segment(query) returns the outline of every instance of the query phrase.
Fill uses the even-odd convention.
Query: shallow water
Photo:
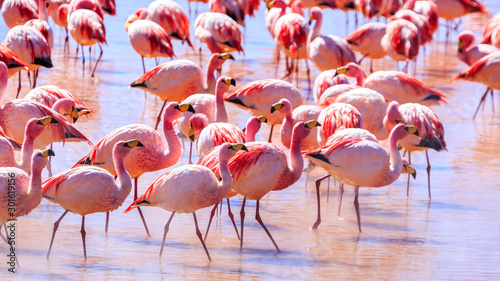
[[[147,239],[139,215],[134,211],[126,215],[121,214],[132,201],[132,195],[111,217],[108,237],[104,232],[105,214],[86,215],[88,261],[83,260],[80,232],[81,216],[68,214],[61,223],[50,258],[45,259],[53,224],[63,212],[62,208],[46,200],[29,215],[18,220],[16,236],[21,267],[15,276],[7,271],[6,244],[0,244],[0,280],[26,279],[51,280],[97,280],[108,279],[133,280],[144,276],[159,279],[329,279],[346,280],[456,279],[479,280],[500,278],[499,208],[496,201],[500,199],[500,161],[495,150],[500,144],[500,117],[491,112],[491,100],[473,122],[472,116],[485,87],[479,84],[462,81],[450,84],[446,81],[466,66],[455,57],[457,31],[452,31],[449,45],[444,43],[446,29],[442,26],[436,39],[418,58],[417,77],[425,83],[449,96],[449,105],[435,108],[445,127],[448,152],[429,152],[431,162],[432,202],[428,201],[425,154],[413,153],[412,161],[418,172],[417,179],[411,181],[410,197],[406,198],[406,176],[385,188],[361,188],[360,199],[363,233],[358,234],[353,204],[353,190],[347,187],[340,220],[337,216],[337,190],[332,183],[328,206],[326,183],[322,188],[322,206],[323,222],[317,231],[310,230],[316,215],[316,198],[313,179],[325,173],[317,168],[306,185],[305,175],[294,185],[285,190],[269,194],[261,201],[261,215],[283,252],[278,255],[264,232],[253,218],[255,202],[248,202],[244,248],[242,253],[227,214],[211,229],[207,244],[214,262],[208,261],[195,233],[191,214],[177,214],[172,222],[162,259],[158,257],[164,225],[171,213],[158,208],[143,208],[152,236]],[[96,112],[92,117],[82,119],[75,125],[95,143],[114,128],[133,123],[143,123],[153,126],[162,101],[148,94],[146,100],[142,91],[128,88],[129,83],[142,74],[141,58],[133,51],[124,28],[125,18],[142,5],[137,1],[118,1],[117,16],[105,18],[108,46],[104,47],[103,60],[96,72],[97,80],[91,81],[88,65],[82,70],[81,55],[75,60],[75,44],[71,44],[71,55],[63,55],[59,28],[55,27],[54,69],[41,71],[38,85],[53,84],[70,91]],[[236,60],[225,64],[223,74],[236,78],[238,87],[254,80],[275,77],[273,59],[274,44],[264,25],[264,8],[262,4],[257,16],[247,20],[245,56],[236,55]],[[70,167],[91,149],[84,143],[69,143],[64,146],[56,143],[53,170],[56,174]],[[326,11],[323,33],[346,36],[344,15],[339,11]],[[483,16],[467,16],[459,29],[472,29],[479,38],[486,20]],[[243,127],[249,114],[228,103],[229,120]],[[198,53],[174,41],[177,58],[189,58],[198,62]],[[145,174],[140,180],[140,194],[164,171]],[[210,212],[209,208],[196,212],[203,232]],[[393,61],[386,59],[374,64],[375,70],[396,68]],[[305,96],[307,92],[305,68],[302,64],[299,85]],[[500,4],[494,0],[486,0],[486,6],[492,14],[500,11]],[[7,100],[15,96],[17,77],[9,81]],[[238,223],[241,198],[235,198],[230,201]],[[266,138],[270,128],[265,125],[258,138]],[[0,37],[4,38],[8,30],[1,20]],[[21,97],[27,93],[28,85],[25,75]],[[188,163],[185,152],[176,167]],[[203,66],[208,58],[208,51],[204,47]],[[154,66],[154,60],[147,60],[147,69]],[[278,141],[279,133],[275,130],[274,141]],[[320,72],[313,69],[312,78]],[[200,4],[199,11],[207,9]]]

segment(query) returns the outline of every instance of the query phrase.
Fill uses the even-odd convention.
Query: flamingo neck
[[[115,168],[117,175],[118,181],[119,179],[120,184],[119,188],[121,192],[121,198],[122,202],[124,201],[131,191],[132,183],[131,177],[125,168],[124,160],[124,156],[120,154],[117,150],[118,149],[114,149],[113,154],[113,159]]]
[[[29,194],[35,198],[42,198],[42,171],[44,167],[45,166],[38,165],[33,165],[35,164],[31,165],[31,172],[29,189],[26,194]]]
[[[31,161],[31,156],[32,158],[34,148],[33,147],[35,138],[27,131],[26,130],[24,140],[22,145],[21,156],[22,161],[20,167],[22,170],[26,171],[30,171]]]
[[[246,126],[246,142],[253,142],[255,141],[255,137],[261,126],[261,124],[255,121],[251,118],[250,118]]]
[[[166,167],[171,166],[176,163],[179,159],[181,155],[181,143],[176,133],[173,125],[171,121],[167,119],[163,119],[165,120],[163,125],[164,133],[168,147],[164,154],[163,160],[165,165],[161,165]]]
[[[214,66],[214,64],[210,61],[207,67],[206,77],[207,83],[207,92],[211,94],[215,94],[216,82],[215,74],[214,74],[216,69]]]
[[[220,196],[221,200],[231,189],[233,184],[233,180],[230,172],[228,166],[228,159],[222,156],[223,151],[219,151],[219,169],[222,180],[220,184],[220,192],[222,196]],[[221,150],[225,148],[221,147]]]
[[[288,112],[285,117],[282,124],[281,131],[281,141],[284,146],[288,148],[290,148],[291,144],[292,133],[293,125],[293,121],[292,112]]]
[[[8,71],[5,67],[5,71],[0,71],[0,112],[3,108],[3,100],[7,89],[8,81]]]
[[[359,73],[358,73],[356,77],[354,78],[356,78],[356,82],[357,86],[362,87],[363,87],[365,78],[364,77],[363,73],[361,72]]]
[[[313,29],[309,34],[308,36],[309,38],[308,42],[312,42],[315,38],[321,36],[322,19],[322,15],[321,14],[316,17],[316,23]]]
[[[402,170],[403,166],[402,158],[398,149],[397,143],[398,139],[399,139],[397,135],[396,130],[392,130],[392,131],[389,137],[389,141],[388,142],[389,144],[388,149],[389,147],[390,165],[390,170],[389,179],[391,183],[398,178]]]
[[[301,149],[302,137],[301,137],[295,132],[300,128],[295,128],[293,135],[292,133],[292,138],[290,146],[290,150],[289,154],[290,158],[289,168],[291,173],[291,181],[290,185],[296,182],[300,177],[301,176],[304,165],[303,157],[302,156]]]
[[[216,90],[216,106],[215,110],[216,116],[216,122],[222,122],[226,123],[228,122],[228,118],[226,110],[224,103],[224,91],[220,88],[222,87],[217,87]]]
[[[48,16],[44,0],[40,0],[38,1],[39,19],[47,22],[48,20]]]

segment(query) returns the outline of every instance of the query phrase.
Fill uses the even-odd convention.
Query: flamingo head
[[[311,14],[309,18],[309,23],[311,26],[312,21],[320,19],[322,16],[322,12],[321,8],[317,7],[312,7],[310,13],[311,11]]]
[[[140,8],[133,14],[128,17],[126,21],[125,26],[126,31],[128,31],[129,25],[138,20],[143,20],[147,18],[148,14],[148,12],[146,8]]]
[[[403,166],[401,173],[407,173],[411,175],[415,180],[416,176],[416,169],[408,163],[408,161],[404,158],[402,158]]]
[[[198,114],[194,114],[190,117],[189,122],[190,126],[188,132],[188,136],[191,141],[194,142],[197,138],[202,129],[203,129],[209,124],[209,120],[207,116],[205,114],[199,113]]]
[[[122,158],[122,159],[126,157],[132,150],[133,149],[138,147],[141,148],[145,146],[137,139],[131,139],[133,140],[123,141],[119,141],[114,145],[113,150],[113,158],[115,159]]]
[[[195,111],[191,104],[187,103],[186,103],[171,102],[166,105],[165,111],[163,117],[164,122],[168,122],[170,123],[182,116],[184,113],[188,112],[195,113]]]
[[[406,124],[404,119],[400,111],[399,110],[399,103],[396,101],[391,101],[387,107],[386,111],[386,115],[383,120],[384,127],[386,128],[388,132],[391,132],[396,125],[399,124]]]
[[[292,106],[291,102],[287,99],[286,98],[282,98],[280,101],[272,105],[271,110],[271,114],[278,110],[280,111],[283,109],[282,113],[285,115],[291,114],[293,109]]]
[[[37,118],[33,118],[28,121],[26,125],[25,138],[32,138],[32,139],[36,138],[44,131],[46,126],[50,124],[58,124],[59,122],[54,118],[50,116],[46,116],[38,119]]]
[[[40,171],[47,165],[48,159],[46,159],[50,156],[55,156],[55,153],[50,149],[43,149],[45,150],[40,150],[34,151],[32,158],[32,171],[38,170]]]
[[[236,86],[236,82],[234,78],[223,76],[222,76],[217,79],[216,88],[216,93],[222,92],[223,93],[227,92],[232,84],[233,87],[234,86]]]
[[[458,35],[458,51],[461,53],[468,49],[468,48],[474,44],[475,39],[474,35],[471,31],[467,30],[463,31]]]
[[[315,127],[321,126],[321,125],[318,121],[314,120],[309,120],[311,121],[303,122],[297,122],[293,128],[292,133],[292,142],[296,140],[301,140],[305,138],[310,134],[311,130]]]

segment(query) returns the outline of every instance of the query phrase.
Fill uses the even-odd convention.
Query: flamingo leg
[[[330,179],[328,179],[327,184],[327,207],[329,204],[330,188]]]
[[[355,195],[354,204],[356,212],[357,218],[358,228],[360,233],[362,232],[361,228],[360,215],[359,203],[358,199],[359,195],[359,187],[355,187]]]
[[[340,218],[340,214],[342,202],[344,191],[344,184],[342,183],[340,183],[339,188],[339,203],[338,214],[338,218]]]
[[[479,110],[479,109],[483,103],[484,103],[489,91],[490,91],[491,88],[488,87],[486,91],[481,98],[480,102],[473,116],[473,120],[474,120]]]
[[[167,102],[167,100],[165,100],[163,105],[162,106],[162,107],[157,117],[157,121],[155,125],[155,129],[156,131],[161,120],[161,115]]]
[[[93,78],[94,76],[95,71],[99,62],[101,59],[103,54],[103,50],[100,44],[97,45],[100,47],[100,56],[99,54],[98,60],[97,60],[92,73],[91,77]]]
[[[85,238],[86,236],[86,232],[84,226],[85,220],[85,216],[82,216],[82,220],[81,231],[80,231],[81,233],[83,245],[84,257],[85,260],[87,260],[86,243]]]
[[[240,221],[241,225],[240,236],[240,253],[242,250],[243,245],[244,229],[244,222],[245,214],[244,209],[246,201],[246,195],[243,200],[243,201],[240,212]]]
[[[216,210],[218,206],[218,202],[217,204],[215,204],[211,211],[209,220],[207,228],[204,239],[205,242],[206,240],[208,235],[212,220],[215,214]]]
[[[59,226],[60,221],[61,221],[68,212],[70,210],[66,210],[61,216],[54,224],[54,226],[52,235],[51,240],[48,251],[46,258],[48,259],[52,248],[56,232]]]
[[[190,142],[190,148],[189,157],[188,164],[193,164],[192,159],[192,154],[193,142]]]
[[[494,99],[494,90],[492,89],[490,89],[490,92],[492,100],[492,109],[493,113],[495,112]]]
[[[145,65],[144,58],[145,57],[141,56],[143,69],[143,73],[146,73]]]
[[[430,179],[430,175],[431,167],[428,154],[428,152],[426,149],[427,168],[428,180],[428,188],[429,200],[431,200],[431,190]]]
[[[30,88],[32,86],[31,79],[31,75],[30,71],[27,71],[27,74],[29,82]]]
[[[52,173],[51,164],[52,157],[50,156],[49,155],[48,160],[47,165],[46,165],[49,176],[50,177],[52,177]],[[53,149],[53,145],[51,142],[50,147],[51,151]]]
[[[270,133],[268,141],[270,143],[272,143],[272,135],[274,127],[274,125],[271,125]]]
[[[106,237],[108,233],[109,217],[109,212],[106,212],[106,218],[105,229]]]
[[[309,101],[310,97],[312,88],[311,87],[310,70],[308,63],[308,59],[304,60],[306,61],[306,70],[307,74],[308,88],[308,93],[307,98]]]
[[[278,46],[277,44],[275,48],[276,58],[275,75],[276,77],[278,74],[279,65],[280,59],[280,51]]]
[[[139,208],[141,207],[137,207],[137,209],[139,213],[145,228],[146,232],[149,238],[150,237],[151,237],[148,227],[141,209]],[[134,196],[134,200],[138,199],[137,198],[138,184],[138,178],[135,178],[134,181],[135,181]]]
[[[370,73],[373,73],[373,59],[370,59]]]
[[[204,249],[209,260],[209,261],[213,261],[212,260],[209,253],[207,248],[202,237],[201,231],[199,229],[197,220],[195,212],[193,212],[193,217],[195,225],[196,230],[196,234],[201,242]]]
[[[36,88],[36,84],[39,72],[38,68],[37,70],[34,71],[34,80],[33,87],[31,88]]]
[[[326,175],[321,177],[317,179],[315,183],[316,185],[317,204],[317,219],[313,226],[312,225],[312,229],[317,229],[319,226],[321,222],[320,200],[320,193],[319,189],[321,182],[322,181],[331,176],[328,174]]]
[[[230,203],[229,198],[225,198],[227,199],[228,211],[228,215],[230,218],[234,227],[236,234],[238,238],[238,240],[240,240],[240,236],[238,231],[237,228],[234,218],[234,216],[232,212],[230,207]]]
[[[155,63],[157,67],[159,64],[158,57],[155,57]]]
[[[64,52],[66,52],[66,48],[69,54],[69,42],[68,29],[65,27],[66,34],[65,39],[64,48]]]
[[[171,215],[164,228],[164,233],[161,247],[159,255],[160,259],[162,256],[162,254],[164,247],[166,236],[169,230],[169,226],[176,212],[174,210]]]
[[[275,241],[271,234],[265,225],[261,218],[259,209],[260,201],[261,200],[257,200],[256,207],[256,213],[255,218],[259,223],[265,231],[271,240],[275,247],[278,253],[282,252],[281,251]]]
[[[410,178],[411,174],[408,174],[407,185],[407,198],[409,195],[409,188]],[[408,164],[412,165],[411,164],[411,153],[412,152],[408,151]]]
[[[17,90],[16,99],[18,99],[20,91],[21,91],[21,71],[19,71],[18,87]]]

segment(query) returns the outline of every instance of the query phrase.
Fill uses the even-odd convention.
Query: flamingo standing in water
[[[435,113],[429,108],[423,105],[415,103],[408,103],[400,105],[396,101],[392,101],[387,108],[387,115],[384,119],[384,125],[389,132],[399,123],[415,126],[419,132],[419,136],[408,136],[398,141],[399,144],[408,151],[408,161],[411,165],[411,151],[426,151],[428,183],[429,201],[431,198],[430,175],[431,166],[429,161],[428,149],[431,148],[439,152],[443,150],[447,151],[446,147],[446,143],[444,139],[444,131],[443,124]],[[408,177],[407,196],[409,192],[409,175]]]
[[[198,224],[195,212],[200,209],[211,206],[220,202],[231,189],[233,181],[228,165],[229,159],[235,155],[237,151],[241,150],[248,151],[245,145],[225,143],[219,153],[220,172],[222,180],[221,182],[210,169],[200,165],[187,165],[176,168],[160,176],[149,188],[146,193],[133,202],[125,211],[124,214],[128,212],[133,208],[141,206],[157,206],[172,212],[172,213],[165,226],[162,244],[159,255],[161,258],[169,226],[174,216],[177,212],[182,213],[192,213],[195,225],[197,235],[205,250],[207,257],[211,261],[210,255],[203,240]]]
[[[405,67],[405,71],[408,71],[408,63],[416,58],[418,54],[421,42],[418,28],[411,22],[404,19],[397,19],[392,21],[387,25],[386,34],[382,39],[381,44],[387,54],[397,61],[408,61]]]
[[[439,12],[439,16],[449,22],[453,20],[464,16],[469,13],[478,12],[485,14],[488,14],[484,6],[477,0],[434,0],[434,1],[438,8]],[[447,37],[448,37],[450,26],[448,26],[447,33]]]
[[[51,49],[52,49],[53,45],[53,32],[48,22],[48,15],[46,7],[46,1],[44,0],[38,0],[38,4],[39,18],[37,19],[32,19],[25,23],[26,26],[31,26],[37,28],[42,34],[48,43]]]
[[[468,65],[471,65],[483,57],[492,53],[500,51],[500,49],[488,44],[480,44],[474,45],[475,41],[474,35],[470,30],[466,30],[461,32],[458,36],[458,40],[457,57],[462,61]]]
[[[233,103],[239,107],[246,110],[254,116],[265,116],[271,126],[271,129],[269,137],[269,142],[271,142],[274,125],[281,124],[285,116],[282,112],[277,112],[274,114],[270,114],[269,110],[273,104],[277,103],[282,98],[287,98],[291,103],[294,108],[302,104],[302,97],[299,90],[292,84],[281,80],[271,79],[266,79],[252,82],[232,93],[227,94],[224,99],[225,101]]]
[[[28,173],[31,171],[31,158],[33,154],[34,147],[33,146],[35,140],[45,129],[47,125],[52,124],[58,124],[57,120],[49,116],[37,119],[37,118],[31,119],[26,125],[25,132],[25,136],[21,152],[21,163],[17,163],[15,159],[14,152],[14,147],[11,140],[7,139],[5,135],[0,134],[0,167],[15,167],[20,169]]]
[[[122,205],[131,190],[132,184],[130,176],[125,168],[124,159],[135,147],[145,147],[139,140],[131,140],[125,141],[121,140],[114,145],[113,150],[113,160],[115,168],[120,185],[117,184],[113,176],[107,170],[97,167],[78,167],[67,170],[56,175],[50,178],[43,183],[43,196],[52,202],[60,205],[66,210],[56,222],[55,221],[51,240],[47,256],[49,258],[56,232],[60,222],[69,211],[78,214],[82,216],[81,234],[83,243],[84,259],[87,260],[86,245],[85,216],[97,212],[108,212],[113,211]]]
[[[11,29],[17,26],[22,25],[31,19],[38,18],[37,4],[35,0],[4,0],[2,6],[2,15],[8,28]]]
[[[418,134],[416,127],[399,124],[391,131],[389,138],[389,153],[381,146],[377,143],[371,140],[355,139],[347,140],[331,143],[326,143],[317,150],[305,153],[304,156],[319,166],[323,168],[331,175],[344,184],[350,185],[355,187],[355,195],[354,204],[356,211],[359,232],[361,232],[361,226],[359,204],[358,198],[359,192],[359,187],[381,187],[391,184],[397,180],[403,168],[403,162],[397,146],[397,142],[409,134]]]
[[[339,103],[333,103],[321,111],[318,117],[318,122],[322,123],[322,128],[318,130],[317,140],[320,146],[332,135],[338,130],[348,128],[363,128],[363,119],[359,111],[353,106],[349,104]]]
[[[246,9],[249,3],[248,0],[234,0],[230,1],[226,0],[209,0],[210,11],[213,12],[225,14],[228,16],[240,25],[245,27],[245,23]]]
[[[397,71],[378,71],[373,73],[365,79],[364,77],[364,73],[358,64],[349,63],[345,66],[337,69],[337,74],[344,74],[350,77],[355,77],[357,81],[357,85],[360,86],[371,89],[383,95],[386,99],[398,101],[400,103],[405,103],[414,102],[426,105],[434,105],[447,104],[445,95],[438,91],[430,88],[426,86],[419,80],[412,75]]]
[[[328,70],[322,72],[317,76],[313,85],[313,99],[317,105],[321,97],[326,90],[334,86],[339,85],[350,85],[354,88],[359,86],[352,84],[352,79],[350,79],[346,76],[341,74],[337,74],[336,69]]]
[[[478,106],[474,114],[473,119],[475,119],[480,107],[484,103],[488,93],[490,91],[493,99],[494,89],[500,89],[500,81],[496,78],[496,74],[500,71],[500,53],[496,52],[484,57],[477,61],[468,68],[457,75],[450,80],[453,81],[458,79],[462,79],[475,82],[479,82],[484,84],[488,87],[486,91],[482,97]]]
[[[206,77],[207,88],[204,87],[205,81],[203,72],[200,66],[193,62],[185,59],[175,60],[161,64],[153,68],[140,77],[135,81],[131,83],[130,87],[142,89],[163,99],[164,103],[158,115],[155,130],[161,120],[161,115],[167,101],[182,101],[194,94],[204,92],[214,95],[215,91],[216,80],[214,74],[215,70],[220,67],[228,59],[234,59],[231,55],[226,53],[222,54],[215,53],[211,55],[207,68]]]
[[[190,40],[190,23],[188,17],[185,12],[182,8],[177,2],[169,0],[157,0],[150,3],[147,9],[148,17],[146,18],[160,25],[169,35],[173,39],[181,40],[183,44],[185,41],[192,48],[193,48],[192,44]]]
[[[205,12],[198,16],[195,21],[195,36],[202,42],[206,44],[209,50],[213,53],[222,53],[238,51],[239,52],[244,52],[242,45],[241,47],[242,35],[237,23],[227,15],[219,13],[209,12]],[[200,55],[201,53],[201,46],[200,48]]]
[[[147,14],[142,12],[143,11],[148,12],[144,7],[128,18],[125,26],[132,46],[137,53],[141,56],[144,74],[146,70],[144,62],[144,57],[149,58],[153,58],[162,57],[171,58],[175,56],[170,38],[166,31],[158,24],[150,20],[146,20]]]
[[[86,9],[78,9],[68,14],[68,28],[71,35],[76,42],[82,46],[82,56],[83,64],[85,64],[85,56],[83,50],[83,46],[89,46],[89,58],[91,55],[91,47],[97,43],[100,49],[100,54],[96,62],[92,72],[91,77],[94,78],[95,71],[103,53],[101,44],[106,44],[106,33],[102,16],[93,11]]]
[[[113,175],[117,176],[118,172],[114,163],[113,148],[115,144],[123,140],[136,139],[143,143],[145,147],[132,151],[123,161],[126,169],[135,182],[134,193],[134,199],[137,199],[138,180],[140,176],[147,172],[155,171],[169,167],[177,163],[181,155],[181,143],[175,131],[172,123],[186,111],[195,112],[189,104],[180,104],[173,102],[167,104],[164,114],[163,128],[168,147],[166,148],[157,131],[150,127],[142,124],[134,124],[121,127],[114,130],[109,133],[102,139],[98,143],[90,152],[76,163],[74,167],[81,165],[92,165],[104,169]],[[149,231],[141,210],[138,208],[139,212],[148,236],[150,236]],[[108,227],[109,215],[107,213],[106,224],[106,233]]]
[[[480,44],[490,44],[496,47],[500,47],[500,13],[497,13],[496,15],[489,19],[483,31],[483,39]]]
[[[323,17],[321,9],[318,7],[311,8],[311,16],[309,20],[310,24],[313,20],[317,21],[312,31],[309,33],[307,42],[308,56],[317,68],[321,71],[337,68],[351,62],[356,62],[356,57],[349,43],[343,38],[333,35],[321,35],[321,29]]]
[[[387,54],[381,44],[381,41],[386,32],[387,24],[383,23],[375,22],[373,23],[368,23],[358,28],[349,34],[345,39],[351,46],[352,49],[360,53],[365,57],[370,59],[370,72],[373,72],[373,59],[380,59],[386,56]]]
[[[62,28],[64,28],[65,32],[64,47],[65,52],[67,47],[69,48],[68,41],[69,43],[68,22],[67,23],[69,5],[70,1],[66,0],[49,0],[49,5],[47,8],[47,10],[50,14],[55,24]]]

